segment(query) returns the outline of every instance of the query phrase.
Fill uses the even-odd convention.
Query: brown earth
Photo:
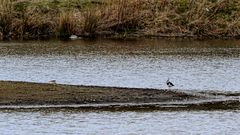
[[[87,109],[113,109],[111,108],[120,109],[125,109],[129,110],[136,109],[157,109],[166,110],[182,109],[187,110],[191,109],[196,110],[201,110],[232,109],[240,109],[240,104],[239,99],[240,93],[236,93],[212,92],[214,91],[206,92],[198,92],[192,93],[179,90],[153,89],[131,88],[108,87],[92,86],[86,86],[68,85],[58,84],[38,83],[22,82],[4,81],[0,81],[0,107],[7,106],[17,106],[54,105],[86,105],[81,107]],[[94,106],[91,105],[98,105]]]

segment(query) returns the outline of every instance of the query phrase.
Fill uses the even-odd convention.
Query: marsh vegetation
[[[30,0],[0,0],[0,38],[5,39],[11,38],[18,39],[24,39],[46,37],[68,37],[73,34],[84,37],[96,37],[96,36],[125,38],[128,37],[174,37],[221,38],[230,37],[239,38],[240,28],[239,18],[240,14],[240,2],[237,0]]]

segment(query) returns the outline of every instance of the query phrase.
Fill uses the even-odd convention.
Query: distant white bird
[[[169,77],[168,80],[166,82],[167,86],[170,88],[174,86],[174,84],[173,83],[169,81]]]
[[[51,80],[47,82],[51,83],[49,84],[56,84],[56,80]]]
[[[75,35],[71,35],[69,38],[73,40],[78,38],[79,37]]]
[[[209,8],[205,8],[205,9],[208,13],[210,11]]]

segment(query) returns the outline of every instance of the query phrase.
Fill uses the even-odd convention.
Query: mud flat
[[[131,88],[109,87],[91,86],[69,85],[60,84],[38,83],[24,82],[4,81],[0,81],[0,109],[13,109],[26,108],[30,109],[45,108],[66,108],[92,110],[162,110],[215,110],[224,109],[222,110],[231,109],[240,109],[240,103],[239,99],[240,95],[240,92],[232,92],[210,91],[187,91],[179,90],[153,89]]]

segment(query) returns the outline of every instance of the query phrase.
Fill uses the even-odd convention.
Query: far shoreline
[[[212,36],[194,35],[187,35],[177,34],[177,33],[173,35],[163,34],[150,35],[138,34],[134,34],[122,35],[116,34],[118,35],[113,34],[109,35],[99,34],[88,36],[90,35],[68,35],[64,37],[51,36],[47,35],[40,35],[28,37],[29,36],[24,36],[20,38],[18,37],[8,37],[2,36],[2,38],[0,34],[0,41],[17,41],[42,40],[63,40],[67,41],[76,40],[96,40],[100,39],[113,40],[135,40],[150,39],[169,40],[238,40],[240,39],[240,35],[238,36],[220,36],[216,35]],[[69,37],[72,36],[77,36],[77,38],[73,39]]]
[[[13,39],[15,40],[49,38],[56,38],[60,39],[68,38],[72,35],[76,35],[82,38],[92,38],[99,37],[125,39],[126,38],[179,38],[208,39],[240,39],[240,33],[239,14],[240,12],[239,1],[223,1],[215,0],[198,2],[200,1],[177,0],[161,1],[155,0],[151,1],[127,0],[89,0],[85,1],[73,0],[69,1],[59,0],[48,0],[36,1],[22,0],[18,1],[14,0],[12,1],[1,1],[0,6],[2,7],[0,17],[1,21],[0,26],[0,40],[6,40]]]

